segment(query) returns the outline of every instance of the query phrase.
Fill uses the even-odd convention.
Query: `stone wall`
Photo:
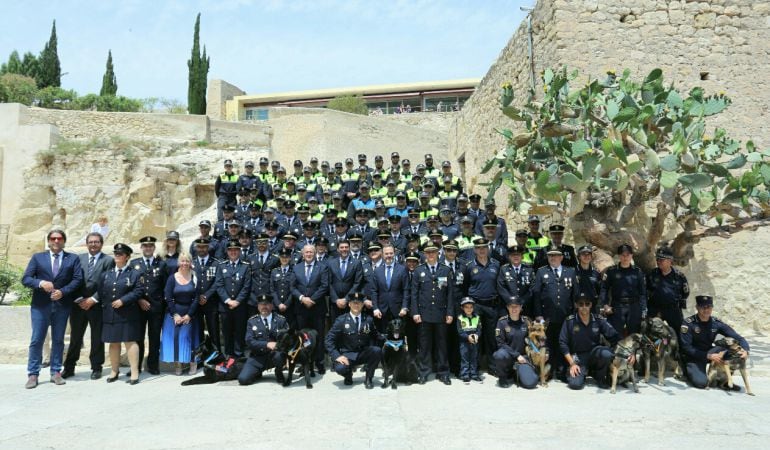
[[[242,95],[246,95],[246,92],[235,86],[220,79],[209,80],[207,91],[207,97],[206,115],[212,119],[221,120],[225,120],[226,109],[225,108],[226,101],[231,99],[235,96]]]
[[[271,131],[270,127],[264,124],[256,123],[251,123],[229,122],[218,120],[210,120],[210,137],[212,142],[261,147],[269,147],[271,139]]]
[[[210,141],[208,116],[171,114],[79,111],[52,110],[40,108],[29,108],[26,115],[26,124],[50,124],[57,127],[62,137],[69,139],[85,139],[111,137],[115,136],[132,139],[150,138],[198,141]]]

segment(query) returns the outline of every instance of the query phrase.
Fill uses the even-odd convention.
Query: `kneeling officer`
[[[288,331],[289,325],[284,317],[273,312],[272,299],[266,295],[257,297],[259,314],[248,318],[245,342],[250,350],[250,354],[238,378],[239,384],[244,385],[250,385],[262,376],[263,371],[273,367],[280,368],[285,364],[286,354],[276,350],[276,344],[277,338],[280,333]],[[283,383],[283,373],[277,370],[276,375],[278,383]]]

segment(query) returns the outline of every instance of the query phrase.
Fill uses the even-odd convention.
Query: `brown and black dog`
[[[633,333],[618,342],[614,349],[614,357],[610,365],[611,387],[611,393],[615,395],[618,382],[622,384],[631,381],[635,393],[639,392],[635,376],[635,371],[632,365],[629,364],[628,357],[633,354],[635,356],[640,349],[642,342],[642,335],[638,333]]]
[[[539,384],[544,387],[548,386],[548,379],[550,375],[551,367],[548,363],[549,355],[549,351],[547,347],[546,330],[549,322],[534,322],[525,318],[528,328],[528,335],[525,340],[527,357],[539,374],[540,382]]]
[[[644,359],[644,382],[649,384],[651,361],[655,361],[658,373],[658,385],[663,386],[666,368],[670,365],[674,365],[674,373],[675,377],[681,377],[681,368],[678,359],[679,351],[678,338],[674,329],[670,326],[660,317],[650,317],[642,321],[641,329],[643,338],[642,350]]]
[[[725,353],[722,359],[723,363],[710,363],[707,374],[708,378],[707,389],[711,386],[733,389],[733,372],[738,369],[742,377],[748,395],[754,395],[749,384],[748,371],[746,364],[747,360],[740,357],[740,353],[742,348],[736,339],[727,337],[715,341],[716,346],[725,349]]]

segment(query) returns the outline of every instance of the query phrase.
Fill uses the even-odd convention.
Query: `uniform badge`
[[[602,273],[602,281],[606,281],[607,280],[607,276],[606,271],[603,275]]]
[[[254,331],[258,330],[257,329],[257,326],[253,326],[252,329]]]
[[[695,326],[697,327],[694,327],[694,332],[696,333],[700,333],[701,331],[700,327],[699,326]]]
[[[426,275],[425,272],[421,272],[420,276],[423,277],[427,276]]]
[[[498,328],[496,328],[495,331],[495,335],[498,336],[500,335],[501,330]]]
[[[281,273],[277,273],[276,276],[277,279],[281,277]]]
[[[478,268],[474,268],[472,272],[474,273],[472,274],[477,274],[478,272]]]
[[[682,325],[680,328],[680,332],[683,333],[687,333],[689,329],[690,328],[686,325]]]
[[[580,329],[578,325],[576,323],[573,328],[573,332],[576,333],[580,331]]]
[[[227,273],[227,269],[223,269],[222,273],[223,272],[224,273],[222,274]]]
[[[549,277],[549,276],[548,274],[544,274],[543,278],[546,279],[550,278]]]
[[[142,267],[138,264],[134,266],[135,271],[136,270],[140,270],[141,268]]]
[[[511,331],[511,328],[508,326],[505,327],[505,332],[508,333],[512,332]]]

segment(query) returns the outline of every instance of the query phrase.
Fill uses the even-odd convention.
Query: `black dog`
[[[186,386],[204,384],[211,384],[223,381],[232,381],[237,379],[244,365],[245,358],[241,358],[237,359],[225,356],[215,349],[208,334],[206,334],[204,340],[196,349],[192,357],[201,360],[203,367],[203,375],[182,382],[181,385]]]
[[[283,377],[283,367],[275,367],[276,379],[285,386],[290,386],[295,367],[298,363],[302,365],[306,386],[309,390],[313,388],[311,377],[315,377],[314,361],[314,357],[316,346],[318,345],[317,332],[311,329],[303,329],[296,331],[288,330],[278,333],[277,337],[276,350],[287,355],[288,369],[288,377]]]
[[[399,318],[395,318],[388,323],[387,330],[387,335],[383,348],[383,356],[382,360],[383,370],[383,381],[382,388],[386,388],[390,383],[391,389],[397,389],[397,382],[401,382],[408,385],[417,382],[419,372],[416,362],[411,354],[409,354],[407,347],[408,344],[404,335],[405,323]],[[390,376],[394,377],[389,381]]]

